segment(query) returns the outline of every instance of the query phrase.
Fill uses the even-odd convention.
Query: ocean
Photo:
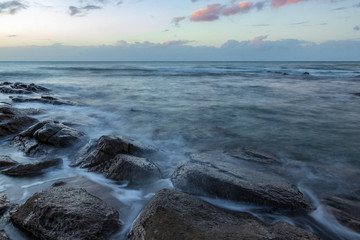
[[[216,149],[226,151],[238,148],[247,148],[272,154],[284,162],[283,171],[318,207],[307,219],[295,219],[288,216],[271,216],[274,222],[280,219],[322,234],[325,239],[360,239],[360,235],[339,224],[331,214],[322,205],[322,196],[347,196],[360,202],[360,116],[360,62],[0,62],[0,82],[34,83],[50,89],[54,95],[78,104],[71,106],[56,106],[39,103],[12,103],[17,108],[37,108],[45,111],[36,116],[39,120],[55,120],[76,124],[92,139],[108,134],[118,134],[130,136],[161,149],[167,157],[159,163],[165,178],[146,189],[131,189],[84,170],[65,166],[41,176],[30,178],[11,178],[0,174],[0,193],[6,193],[13,200],[19,203],[23,202],[33,193],[49,186],[54,180],[81,175],[111,189],[113,196],[127,206],[128,217],[123,220],[128,230],[139,212],[156,191],[164,187],[172,187],[169,177],[178,166],[188,160],[188,154]],[[1,154],[28,161],[27,157],[10,147],[6,138],[0,145]],[[0,228],[8,229],[18,240],[28,238],[16,231],[8,223],[0,222]],[[211,199],[223,208],[236,203]],[[11,102],[9,95],[0,94],[0,102]],[[117,236],[124,236],[125,230]]]

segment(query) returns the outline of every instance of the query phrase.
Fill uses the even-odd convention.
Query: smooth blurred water
[[[207,150],[229,150],[240,147],[251,148],[268,152],[287,162],[287,174],[297,183],[307,186],[333,186],[324,189],[335,194],[347,190],[346,194],[360,190],[360,179],[346,179],[354,175],[348,175],[348,170],[357,172],[360,167],[360,97],[353,94],[360,92],[360,62],[355,62],[0,62],[0,81],[35,83],[52,89],[54,94],[66,99],[78,102],[80,106],[50,106],[41,104],[19,103],[13,105],[21,108],[36,107],[47,110],[37,118],[44,120],[51,119],[75,123],[91,137],[96,138],[106,134],[125,134],[154,145],[168,154],[168,158],[161,163],[165,173],[169,175],[182,162],[186,161],[186,153]],[[308,166],[322,166],[326,171],[313,172],[309,170]],[[2,95],[0,101],[10,101],[6,95]]]

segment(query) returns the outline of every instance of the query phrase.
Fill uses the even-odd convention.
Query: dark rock
[[[146,158],[142,158],[124,154],[118,154],[113,158],[98,165],[89,168],[89,171],[96,172],[104,174],[106,178],[117,180],[124,180],[129,181],[133,183],[145,183],[153,179],[157,179],[161,177],[160,171],[156,165]]]
[[[11,98],[13,102],[34,102],[47,104],[58,105],[74,105],[76,104],[70,101],[64,100],[63,100],[50,96],[32,97],[17,96],[15,97],[11,96],[10,98]]]
[[[56,158],[58,159],[54,159],[40,162],[32,164],[19,164],[15,166],[13,166],[1,171],[2,174],[13,176],[21,176],[32,175],[36,174],[41,173],[42,170],[55,166],[62,164],[62,159]]]
[[[303,75],[310,75],[310,73],[308,72],[304,72]]]
[[[37,120],[31,117],[27,116],[25,111],[20,110],[13,107],[9,104],[5,103],[0,103],[0,137],[4,137],[9,135],[14,134],[19,132],[25,128],[35,123]]]
[[[19,163],[7,156],[1,155],[0,155],[0,169],[6,168],[17,164]]]
[[[0,217],[9,209],[11,204],[6,195],[0,195]]]
[[[238,159],[262,164],[280,164],[282,163],[280,159],[273,155],[269,153],[253,149],[246,149],[238,148],[240,149],[229,150],[231,151],[226,151],[226,154]]]
[[[126,154],[138,156],[143,156],[143,154],[155,152],[156,150],[155,148],[132,139],[128,137],[117,135],[107,135],[100,137],[96,143],[93,139],[91,143],[87,144],[84,149],[79,151],[83,154],[77,156],[71,165],[72,166],[80,166],[86,168],[92,167],[114,158],[118,154]]]
[[[10,240],[10,239],[7,235],[4,230],[0,230],[0,240]]]
[[[351,93],[355,96],[360,96],[360,93]]]
[[[196,240],[225,239],[229,240],[236,239],[276,239],[280,240],[297,239],[319,239],[318,237],[302,229],[295,227],[283,222],[279,222],[274,225],[268,225],[255,218],[248,214],[242,213],[234,213],[225,211],[191,195],[171,190],[163,189],[157,193],[135,221],[127,238],[129,240],[145,240],[152,239],[165,240],[169,239],[178,240],[188,239]]]
[[[80,131],[65,125],[56,121],[45,121],[36,124],[30,127],[16,136],[13,141],[21,150],[28,154],[32,154],[34,155],[40,152],[47,153],[50,146],[61,147],[68,147],[74,144],[80,140],[85,134]]]
[[[98,198],[88,193],[84,189],[60,186],[61,187],[53,187],[38,193],[37,192],[15,211],[11,212],[10,217],[11,221],[17,226],[31,233],[38,238],[51,240],[60,239],[107,239],[109,235],[118,230],[120,226],[119,219],[119,214],[114,208],[110,207],[104,202]]]
[[[21,83],[19,82],[12,84],[8,82],[3,82],[5,83],[0,84],[0,92],[10,94],[29,94],[33,93],[46,92],[50,91],[50,90],[46,88],[32,83],[27,85],[28,84]]]
[[[237,201],[243,201],[268,206],[274,209],[281,209],[293,212],[302,212],[311,210],[309,205],[300,191],[292,184],[283,178],[274,174],[270,174],[250,168],[236,159],[222,153],[213,151],[204,153],[191,155],[191,161],[179,167],[172,176],[172,181],[175,187],[179,188],[189,193],[198,194],[204,194]]]
[[[359,233],[360,233],[360,201],[358,200],[352,200],[334,196],[335,197],[330,197],[326,199],[325,200],[325,204],[327,204],[329,209],[340,223],[353,230]]]

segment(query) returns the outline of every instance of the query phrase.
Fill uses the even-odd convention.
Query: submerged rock
[[[26,115],[26,111],[20,110],[13,107],[9,104],[5,103],[0,103],[0,137],[4,137],[13,134],[17,133],[21,131],[27,127],[37,122],[37,120],[33,118]]]
[[[173,174],[171,179],[175,187],[179,188],[186,192],[194,194],[203,194],[238,201],[243,201],[271,207],[273,209],[281,209],[294,212],[303,212],[311,210],[310,206],[304,198],[303,194],[292,184],[285,179],[274,174],[268,174],[248,167],[236,159],[224,154],[220,152],[204,152],[206,153],[195,154],[191,155],[191,160],[187,163],[179,167]]]
[[[43,121],[32,126],[27,129],[16,136],[13,141],[21,150],[28,154],[47,153],[51,147],[68,147],[74,144],[80,140],[85,134],[78,130],[65,125],[59,122],[55,121]]]
[[[1,218],[3,214],[9,209],[11,204],[6,195],[0,195],[0,216]]]
[[[266,152],[261,151],[253,149],[249,149],[245,148],[245,149],[240,148],[238,149],[232,150],[225,152],[227,154],[233,157],[238,159],[255,163],[266,164],[282,164],[281,160],[275,156]]]
[[[10,240],[10,239],[7,235],[4,230],[0,230],[0,240]]]
[[[148,159],[140,157],[147,153],[151,153],[157,151],[152,147],[134,140],[128,137],[117,135],[106,135],[101,137],[100,137],[98,141],[91,140],[84,148],[80,150],[78,155],[72,163],[71,166],[79,166],[83,168],[87,168],[91,171],[104,174],[108,178],[118,180],[125,180],[136,183],[142,183],[151,179],[160,178],[160,171],[156,165]]]
[[[157,193],[135,221],[127,238],[129,240],[141,240],[154,239],[163,240],[172,239],[176,240],[189,239],[196,240],[225,239],[229,240],[236,239],[298,239],[319,239],[318,237],[302,229],[295,227],[283,222],[279,222],[274,225],[268,225],[255,218],[248,214],[242,213],[232,213],[221,209],[193,196],[172,190],[164,189]]]
[[[60,186],[61,187],[53,187],[35,194],[16,210],[10,214],[10,219],[14,224],[31,233],[38,238],[52,240],[59,239],[107,239],[113,233],[119,229],[121,225],[119,221],[119,214],[116,209],[109,206],[104,202],[98,198],[86,192],[85,189]]]
[[[359,233],[360,233],[360,201],[358,200],[352,200],[334,196],[326,199],[325,198],[325,202],[328,206],[327,208],[331,211],[339,222],[349,228]]]
[[[49,160],[36,163],[32,164],[20,164],[13,166],[1,171],[2,174],[13,176],[21,176],[32,175],[41,173],[42,170],[62,164],[62,159],[58,158],[50,160]]]
[[[42,92],[46,92],[50,91],[50,90],[44,87],[37,85],[33,83],[29,84],[25,84],[23,83],[17,82],[13,84],[8,82],[5,82],[0,84],[0,92],[8,94],[28,94]]]
[[[360,93],[351,93],[355,96],[359,96],[360,98]]]
[[[11,158],[7,156],[1,155],[0,156],[0,169],[6,168],[17,164],[19,163],[17,162]]]
[[[11,96],[10,98],[11,98],[13,102],[32,102],[48,104],[57,105],[76,105],[73,102],[65,100],[61,100],[61,99],[46,95],[44,95],[40,97],[29,97],[19,96],[15,97]]]

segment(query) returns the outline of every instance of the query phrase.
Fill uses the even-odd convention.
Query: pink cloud
[[[268,35],[260,35],[262,36],[258,36],[251,40],[251,44],[258,44],[262,42],[263,40],[267,39]]]
[[[234,14],[247,12],[253,8],[253,3],[249,1],[243,1],[235,5],[229,7],[223,10],[222,15],[228,16],[229,15],[234,15]]]
[[[208,5],[207,8],[203,8],[193,12],[190,18],[192,22],[193,21],[197,22],[206,21],[213,21],[218,19],[223,7],[221,4],[210,4],[212,5]]]
[[[278,8],[288,4],[299,3],[297,2],[308,1],[306,0],[271,0],[271,3],[272,7]]]

